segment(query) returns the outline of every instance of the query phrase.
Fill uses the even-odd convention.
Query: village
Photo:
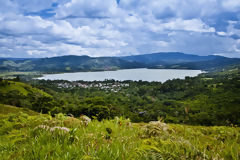
[[[90,89],[92,88],[101,90],[105,90],[107,92],[118,92],[123,88],[125,88],[131,86],[127,83],[121,82],[84,82],[86,83],[82,82],[72,82],[66,81],[64,82],[59,82],[57,85],[58,88],[63,88],[72,89],[77,87],[81,88]]]

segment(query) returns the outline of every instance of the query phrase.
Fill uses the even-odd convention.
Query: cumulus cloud
[[[150,28],[154,31],[161,31],[161,32],[169,30],[170,31],[185,31],[202,32],[215,32],[215,28],[214,27],[210,27],[204,23],[199,19],[194,19],[188,20],[178,19],[180,18],[165,22],[167,23],[159,21],[159,26],[150,23]]]
[[[18,5],[19,9],[24,11],[27,12],[35,12],[40,11],[44,9],[48,8],[52,6],[52,3],[56,2],[56,0],[49,0],[45,1],[41,0],[12,0],[13,3],[17,5]]]
[[[103,0],[105,1],[99,0],[90,0],[92,1],[86,0],[73,0],[69,2],[61,5],[59,7],[57,10],[57,15],[55,15],[59,18],[70,17],[82,17],[97,18],[101,18],[110,17],[115,14],[117,14],[117,1],[113,0]]]
[[[170,0],[166,1],[146,0],[68,0],[51,0],[47,1],[37,0],[33,1],[27,0],[5,0],[0,2],[0,57],[10,56],[15,57],[47,57],[73,54],[78,55],[101,56],[117,56],[148,53],[155,52],[163,52],[178,51],[195,54],[203,55],[216,54],[234,57],[240,57],[240,5],[239,0]]]
[[[239,11],[240,7],[240,3],[239,0],[226,0],[222,1],[222,3],[223,7],[227,10],[234,11]]]

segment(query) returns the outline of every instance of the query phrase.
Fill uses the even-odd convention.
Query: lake
[[[178,78],[182,79],[186,77],[187,76],[193,77],[199,75],[197,74],[204,73],[200,70],[191,70],[171,69],[150,69],[143,68],[139,69],[128,69],[113,71],[109,71],[89,72],[79,72],[71,73],[51,74],[46,74],[39,78],[37,79],[52,80],[62,80],[75,81],[79,80],[90,81],[103,81],[107,79],[113,79],[121,81],[128,80],[139,81],[139,80],[152,82],[150,81],[153,81],[164,82],[170,79],[174,79]]]

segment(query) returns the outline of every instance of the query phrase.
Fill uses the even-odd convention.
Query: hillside
[[[122,59],[130,61],[133,61],[145,64],[148,66],[162,65],[173,64],[188,62],[194,62],[210,60],[214,59],[217,56],[201,56],[189,54],[186,54],[178,52],[159,52],[161,53],[157,53],[138,55],[127,56],[125,57],[121,57]]]
[[[225,160],[239,159],[240,140],[239,135],[240,129],[237,127],[208,127],[168,124],[158,121],[147,123],[142,123],[138,124],[132,123],[127,119],[117,118],[100,122],[96,120],[85,122],[84,119],[69,117],[59,114],[54,117],[47,115],[40,114],[31,116],[26,113],[20,112],[6,115],[0,111],[0,152],[2,160],[9,159],[89,159],[99,159],[103,160],[122,159],[137,159],[141,160],[150,159],[178,159],[182,160],[189,159],[227,159]]]
[[[239,68],[231,70],[202,74],[196,77],[187,77],[183,80],[179,79],[171,80],[164,83],[157,82],[129,81],[121,82],[115,81],[93,82],[43,81],[35,80],[27,83],[5,80],[1,80],[0,85],[0,153],[1,159],[98,159],[106,160],[119,159],[183,159],[222,159],[231,160],[240,158],[240,129],[238,125],[240,121],[239,99],[240,89]],[[120,86],[118,92],[111,91],[113,86]],[[102,89],[98,88],[97,83],[107,87]],[[90,86],[92,88],[85,88],[81,86]]]
[[[209,71],[213,71],[220,70],[226,67],[231,67],[235,65],[240,65],[240,59],[238,58],[230,58],[219,56],[212,56],[214,55],[208,56],[203,56],[193,55],[176,52],[166,52],[162,53],[158,53],[139,55],[122,57],[122,59],[130,61],[133,61],[145,64],[147,68],[158,69],[193,69]]]
[[[0,114],[5,115],[16,114],[20,112],[33,116],[34,115],[38,115],[39,113],[33,111],[27,108],[22,108],[9,105],[0,104]]]
[[[12,58],[4,59],[0,59],[0,71],[28,71],[51,72],[67,72],[88,71],[92,71],[115,70],[120,69],[143,68],[162,68],[185,69],[213,70],[225,67],[229,65],[240,65],[240,59],[234,58],[229,58],[218,56],[202,56],[187,54],[176,52],[161,52],[159,53],[145,54],[141,55],[137,55],[122,57],[100,57],[78,56],[65,56],[48,58],[30,59],[10,59]]]
[[[176,69],[195,69],[209,71],[214,71],[221,70],[225,68],[233,68],[240,65],[240,59],[235,58],[217,57],[213,58],[215,59],[205,61],[189,62],[182,63],[178,63],[170,65],[164,65],[159,67],[157,66],[149,67],[152,68],[159,68]]]
[[[133,81],[125,81],[121,82],[112,80],[104,81],[87,82],[83,81],[73,81],[75,82],[61,80],[51,81],[39,80],[41,81],[33,81],[37,86],[51,89],[51,93],[57,102],[65,102],[57,105],[58,111],[67,114],[71,113],[75,116],[82,114],[92,117],[97,117],[99,120],[104,119],[112,118],[115,116],[125,116],[135,122],[143,122],[156,121],[159,117],[163,118],[166,123],[176,123],[194,125],[205,125],[209,126],[216,125],[222,125],[239,124],[240,120],[240,110],[239,106],[240,102],[240,88],[239,69],[235,68],[234,70],[225,70],[221,72],[208,73],[202,74],[196,77],[187,77],[184,79],[177,79],[169,80],[163,83],[159,82]]]
[[[143,65],[139,63],[135,62],[131,62],[112,57],[102,57],[96,58],[85,56],[63,56],[61,57],[45,58],[29,60],[19,60],[17,61],[0,59],[0,70],[19,71],[32,71],[53,72],[66,72],[85,71],[89,71],[108,70],[124,69],[133,68],[139,68],[143,67]]]
[[[50,95],[46,93],[39,89],[32,87],[32,86],[25,83],[13,81],[7,81],[3,80],[1,81],[0,82],[0,94],[3,95],[7,95],[11,93],[12,92],[18,92],[20,96],[21,95],[26,96],[30,94],[40,95],[48,97],[52,97]]]
[[[166,123],[175,123],[195,125],[204,125],[208,126],[217,125],[222,125],[239,124],[240,120],[239,100],[240,91],[239,68],[231,70],[225,70],[221,72],[217,72],[201,74],[196,77],[187,77],[184,79],[177,79],[169,80],[164,83],[159,82],[131,81],[123,81],[123,82],[111,80],[105,81],[86,82],[82,81],[73,82],[61,80],[53,81],[37,80],[33,80],[27,84],[20,82],[9,81],[3,80],[0,84],[0,103],[20,107],[28,108],[38,112],[55,114],[60,113],[71,114],[75,116],[82,114],[86,115],[92,118],[96,118],[100,120],[105,119],[110,119],[116,116],[124,116],[131,119],[134,122],[143,122],[156,121],[159,117],[163,118]]]
[[[55,106],[55,103],[52,96],[49,94],[39,89],[25,83],[12,81],[2,80],[0,82],[0,104],[4,104],[27,108],[30,109],[40,112],[47,113],[47,111],[54,106]]]

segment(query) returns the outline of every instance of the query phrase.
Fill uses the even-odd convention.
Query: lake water
[[[89,72],[81,72],[71,73],[51,74],[47,74],[42,77],[41,77],[37,79],[54,80],[62,80],[75,81],[79,80],[90,81],[102,81],[108,79],[113,79],[121,81],[128,80],[139,81],[137,80],[148,81],[153,81],[164,82],[167,80],[177,78],[183,79],[187,76],[191,77],[196,76],[203,72],[200,70],[190,70],[170,69],[147,69],[144,68],[140,69],[128,69],[113,71],[109,71]]]

